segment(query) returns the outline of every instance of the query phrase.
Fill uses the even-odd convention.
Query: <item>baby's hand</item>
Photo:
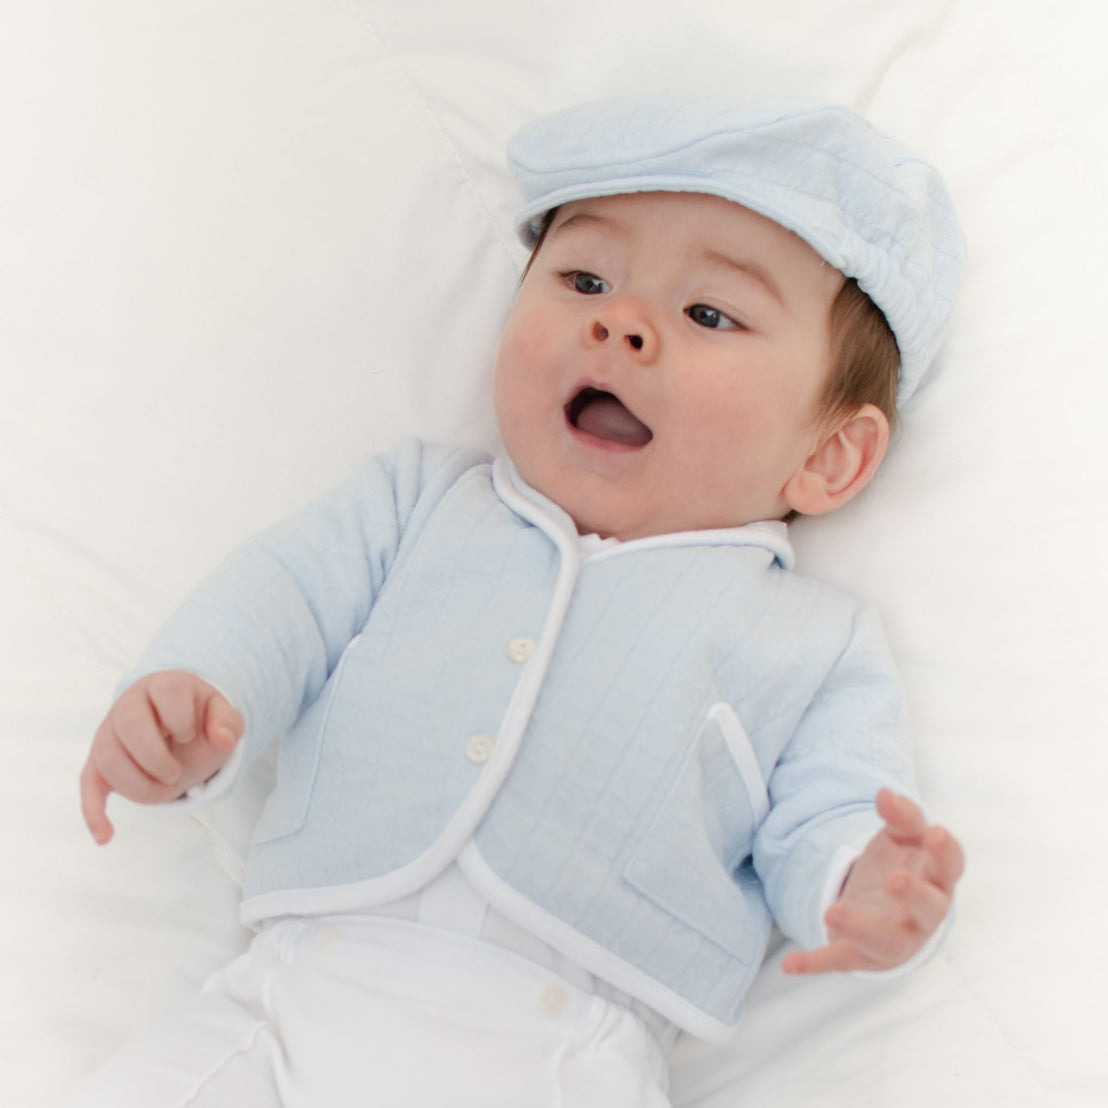
[[[97,731],[79,782],[84,818],[97,844],[107,844],[114,832],[106,813],[107,797],[114,791],[136,802],[150,804],[167,802],[180,796],[189,788],[206,780],[227,762],[245,728],[242,716],[211,685],[187,672],[169,669],[140,679],[120,696]]]
[[[956,839],[942,827],[928,824],[917,804],[884,788],[877,796],[877,810],[887,825],[871,839],[852,867],[839,896],[824,915],[831,943],[815,950],[790,952],[781,963],[784,971],[791,974],[890,969],[911,959],[937,929],[949,911],[955,885],[964,867],[962,850]]]

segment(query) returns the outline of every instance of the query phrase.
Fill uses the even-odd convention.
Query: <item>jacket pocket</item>
[[[712,707],[687,751],[676,776],[622,872],[625,881],[653,903],[747,965],[761,957],[771,921],[759,881],[748,861],[755,831],[769,809],[768,794],[750,741],[731,705],[719,704]]]
[[[260,845],[295,834],[303,828],[310,808],[319,774],[321,757],[331,708],[340,690],[347,663],[361,636],[357,635],[350,641],[320,696],[295,723],[288,734],[280,739],[275,786],[267,801],[252,838],[253,844]]]

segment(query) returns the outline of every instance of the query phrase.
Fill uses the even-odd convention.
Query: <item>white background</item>
[[[362,454],[408,433],[496,446],[486,393],[492,357],[524,254],[509,233],[515,195],[501,155],[506,137],[534,113],[610,92],[728,83],[809,93],[847,102],[937,162],[948,179],[966,227],[970,259],[957,318],[935,378],[909,405],[898,444],[875,485],[840,515],[795,528],[802,568],[879,602],[901,666],[930,810],[962,836],[970,858],[955,929],[942,956],[907,982],[784,981],[771,957],[736,1039],[721,1053],[682,1043],[675,1065],[675,1098],[685,1105],[1094,1105],[1108,1101],[1105,846],[1108,587],[1100,560],[1108,533],[1104,455],[1108,87],[1102,55],[1106,19],[1097,0],[780,0],[774,2],[615,0],[420,0],[15,0],[0,9],[0,724],[4,912],[0,918],[0,1104],[44,1106],[102,1055],[240,947],[233,888],[194,822],[117,804],[118,841],[97,851],[80,825],[75,778],[115,680],[182,593],[230,546],[344,476]]]

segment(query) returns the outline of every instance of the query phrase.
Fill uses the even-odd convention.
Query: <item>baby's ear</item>
[[[843,505],[861,491],[870,480],[884,456],[890,440],[889,422],[884,413],[874,405],[866,404],[850,415],[834,423],[824,435],[815,450],[784,486],[783,495],[791,510],[807,515],[823,514]]]

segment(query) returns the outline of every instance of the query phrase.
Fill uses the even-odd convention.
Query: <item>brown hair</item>
[[[820,416],[832,423],[871,402],[885,414],[891,430],[895,429],[897,421],[896,398],[900,357],[896,340],[883,312],[859,286],[855,278],[847,278],[830,308],[829,325],[832,359],[830,372],[820,400]]]
[[[520,284],[525,279],[535,260],[547,236],[549,230],[558,211],[558,207],[554,207],[545,213],[541,227],[534,243],[531,247],[529,256],[520,277]]]
[[[830,371],[819,404],[819,418],[831,424],[848,416],[867,403],[876,405],[888,419],[890,431],[895,430],[897,423],[896,397],[900,359],[896,340],[883,312],[860,287],[855,278],[846,278],[831,306],[828,320],[832,359]],[[547,212],[521,278],[526,276],[542,246],[557,209]]]

